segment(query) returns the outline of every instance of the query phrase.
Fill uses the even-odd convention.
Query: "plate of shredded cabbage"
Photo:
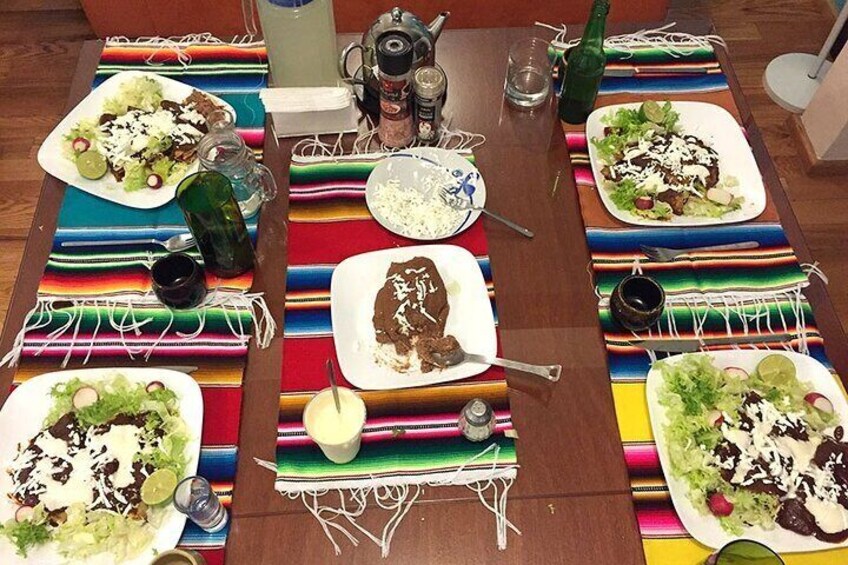
[[[634,225],[661,226],[690,226],[723,224],[750,220],[760,215],[766,207],[765,188],[754,157],[739,125],[730,113],[718,105],[699,102],[661,102],[650,100],[641,103],[619,104],[596,109],[588,118],[586,128],[589,155],[595,183],[602,201],[609,213],[619,220]]]
[[[121,563],[147,565],[157,553],[174,548],[182,535],[186,517],[171,506],[169,495],[144,486],[149,483],[175,485],[175,481],[197,473],[204,405],[198,384],[189,376],[172,370],[127,368],[73,370],[44,374],[28,380],[14,390],[0,412],[0,489],[5,495],[0,503],[0,561],[5,565],[21,563]]]
[[[700,543],[716,549],[735,539],[744,538],[760,542],[780,553],[816,551],[848,546],[848,445],[843,427],[848,420],[848,405],[838,379],[814,358],[789,351],[733,350],[673,356],[654,364],[646,381],[647,403],[660,461],[674,508],[687,531]]]
[[[235,115],[234,109],[221,99],[185,84],[157,74],[137,71],[124,71],[114,75],[97,87],[66,116],[44,141],[38,153],[38,162],[46,172],[86,192],[129,207],[146,209],[159,207],[174,198],[178,182],[198,169],[197,144],[208,129],[206,120],[213,111],[223,108]]]

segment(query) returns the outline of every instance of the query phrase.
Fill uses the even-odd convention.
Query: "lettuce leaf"
[[[111,552],[115,557],[115,561],[119,563],[129,560],[139,555],[153,540],[156,530],[144,520],[137,520],[106,511],[86,511],[83,504],[69,506],[66,511],[67,521],[54,530],[54,539],[58,544],[60,553],[69,558],[81,560],[102,552]]]
[[[129,107],[150,111],[157,109],[163,99],[163,92],[162,85],[154,79],[147,77],[138,77],[120,84],[117,95],[106,100],[103,106],[103,113],[108,113],[120,116],[128,112]]]

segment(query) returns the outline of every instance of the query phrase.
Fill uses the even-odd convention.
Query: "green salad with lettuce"
[[[794,504],[787,505],[786,500],[810,500],[817,495],[816,485],[808,496],[800,487],[813,476],[819,477],[828,459],[824,447],[840,445],[832,433],[837,421],[831,402],[797,378],[795,366],[789,357],[779,354],[765,356],[752,374],[737,367],[718,367],[707,354],[691,354],[671,362],[661,361],[656,364],[663,380],[658,392],[658,403],[664,408],[667,422],[663,427],[671,474],[688,485],[688,498],[699,512],[717,518],[723,529],[734,535],[741,535],[745,527],[756,526],[771,530],[777,524],[789,528],[793,522],[790,513]]]
[[[118,563],[136,557],[149,546],[161,521],[177,479],[184,476],[188,462],[187,448],[191,439],[186,423],[181,417],[177,395],[160,382],[138,383],[117,375],[104,380],[85,381],[78,378],[56,385],[51,392],[52,405],[41,430],[37,435],[19,446],[19,452],[7,470],[12,480],[12,490],[7,494],[15,510],[14,517],[0,526],[0,534],[16,547],[17,553],[25,558],[31,549],[54,542],[58,551],[64,558],[80,560],[109,551]]]
[[[616,208],[646,219],[668,221],[677,216],[697,216],[718,218],[739,209],[745,200],[735,192],[738,188],[736,179],[720,172],[718,153],[699,138],[681,131],[679,114],[670,102],[646,101],[638,107],[621,107],[603,117],[604,136],[591,139],[601,165],[601,173],[604,179],[603,186]]]

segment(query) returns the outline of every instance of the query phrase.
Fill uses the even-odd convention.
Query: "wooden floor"
[[[82,41],[93,36],[77,0],[3,0],[0,4],[0,167],[0,309],[0,320],[4,319],[18,267],[23,258],[24,241],[29,230],[43,175],[35,160],[38,145],[62,115],[68,89]],[[785,122],[788,114],[770,101],[763,89],[761,81],[766,64],[776,55],[790,51],[817,52],[832,25],[834,14],[827,0],[672,0],[672,16],[679,18],[708,16],[712,18],[718,31],[728,42],[731,58],[771,154],[775,160],[811,249],[830,279],[830,292],[844,326],[848,328],[848,256],[845,249],[848,239],[848,177],[813,179],[804,175]]]

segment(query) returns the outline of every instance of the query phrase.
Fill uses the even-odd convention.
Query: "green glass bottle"
[[[603,45],[606,19],[610,5],[608,0],[595,0],[592,7],[589,21],[579,44],[568,52],[564,83],[558,109],[559,118],[567,123],[576,124],[584,123],[593,109],[605,68],[606,60]]]
[[[217,172],[203,171],[187,176],[178,186],[176,196],[177,201],[204,260],[204,266],[207,271],[221,278],[232,278],[251,270],[254,265],[254,253],[244,219],[233,194],[232,185],[227,177]]]

